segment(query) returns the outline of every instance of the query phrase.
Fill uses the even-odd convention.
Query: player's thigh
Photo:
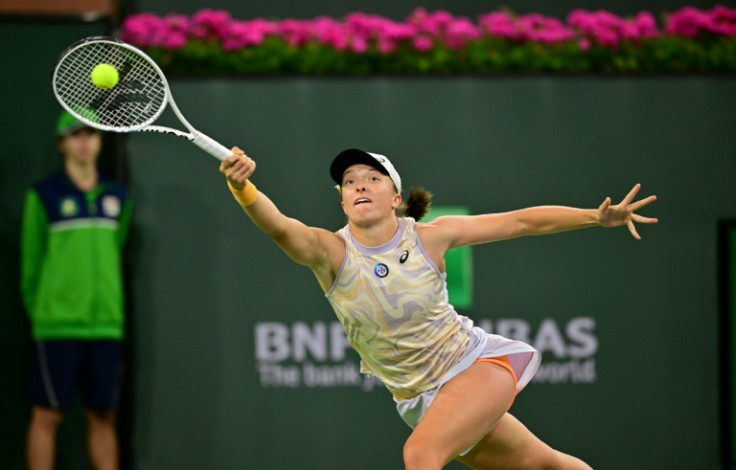
[[[556,454],[554,450],[537,437],[517,419],[509,413],[505,414],[474,448],[464,456],[457,458],[461,462],[474,470],[483,470],[492,469],[496,470],[513,469],[528,469],[545,468],[555,464]]]
[[[419,447],[429,452],[440,452],[449,461],[470,447],[491,430],[499,419],[503,416],[514,397],[515,387],[513,379],[507,370],[496,364],[485,362],[477,362],[443,386],[407,441],[407,445]]]

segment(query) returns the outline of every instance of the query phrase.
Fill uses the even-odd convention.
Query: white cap
[[[358,149],[348,149],[339,153],[332,162],[330,168],[330,174],[332,178],[338,185],[342,185],[342,178],[346,169],[352,165],[361,163],[370,165],[386,173],[392,180],[399,194],[402,190],[401,178],[388,158],[383,155],[373,153]]]

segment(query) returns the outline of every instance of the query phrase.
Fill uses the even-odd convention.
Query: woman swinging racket
[[[412,190],[407,202],[403,203],[401,178],[387,157],[357,149],[348,149],[335,156],[329,172],[341,190],[341,205],[349,223],[337,232],[311,227],[281,213],[272,201],[249,181],[257,165],[237,147],[232,154],[219,165],[236,200],[253,222],[295,262],[310,267],[345,330],[350,343],[360,355],[362,371],[378,377],[392,394],[402,419],[414,429],[403,448],[405,470],[438,470],[455,459],[474,469],[591,469],[584,461],[550,448],[508,412],[516,394],[528,384],[540,364],[540,353],[525,343],[487,333],[454,310],[448,302],[444,256],[451,248],[533,235],[547,234],[595,226],[612,227],[626,226],[636,239],[640,238],[633,223],[657,223],[657,219],[640,216],[634,212],[657,199],[654,195],[634,202],[640,188],[638,184],[615,206],[608,197],[596,210],[556,206],[540,206],[502,213],[467,216],[444,216],[427,223],[416,222],[426,213],[432,195],[423,190]]]

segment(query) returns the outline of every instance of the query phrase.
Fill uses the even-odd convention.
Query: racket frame
[[[168,81],[160,67],[144,52],[132,45],[113,37],[107,36],[91,36],[78,41],[66,48],[60,55],[55,64],[52,77],[52,86],[55,97],[62,107],[78,119],[91,127],[104,131],[110,131],[120,133],[149,132],[171,134],[188,140],[219,160],[223,160],[233,153],[218,142],[193,127],[180,111],[173,97]],[[103,124],[93,121],[70,105],[61,97],[57,87],[59,80],[59,70],[66,57],[76,50],[95,43],[103,43],[128,50],[146,61],[154,70],[162,82],[165,97],[156,113],[142,123],[137,125],[116,127]],[[173,128],[151,124],[161,116],[167,104],[181,123],[186,127],[189,132],[185,132]]]

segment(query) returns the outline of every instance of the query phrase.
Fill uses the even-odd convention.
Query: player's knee
[[[426,470],[441,469],[444,463],[443,458],[433,449],[430,446],[424,445],[416,440],[410,438],[404,445],[403,452],[404,465],[406,470]]]
[[[517,462],[521,468],[531,468],[543,470],[568,470],[590,468],[588,467],[579,467],[578,462],[583,463],[576,459],[561,453],[545,445],[545,446],[521,453]]]
[[[550,457],[550,463],[544,468],[551,470],[593,470],[588,464],[573,456],[554,450],[552,450],[553,456]]]

